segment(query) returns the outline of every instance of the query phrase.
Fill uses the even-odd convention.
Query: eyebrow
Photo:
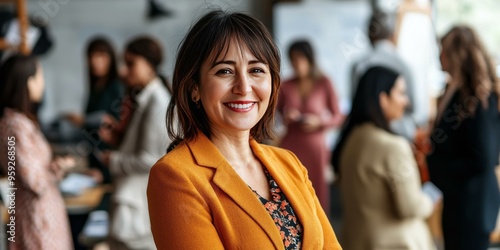
[[[222,60],[224,61],[220,61],[216,62],[213,64],[212,65],[210,69],[211,69],[220,64],[224,64],[235,65],[236,63],[235,61],[227,60]],[[257,64],[260,63],[264,64],[268,65],[267,64],[259,60],[252,60],[248,62],[249,65],[253,64]]]

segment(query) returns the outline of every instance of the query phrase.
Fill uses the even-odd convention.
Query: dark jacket
[[[500,145],[500,113],[498,109],[498,97],[492,94],[488,100],[488,107],[484,108],[479,104],[474,114],[467,114],[463,120],[458,118],[458,113],[465,110],[465,106],[475,100],[467,97],[463,102],[459,97],[460,93],[456,93],[446,108],[440,121],[434,129],[431,135],[431,140],[434,148],[428,158],[428,164],[431,181],[443,191],[444,206],[443,215],[443,229],[446,241],[447,234],[450,230],[458,233],[454,235],[455,240],[462,238],[466,241],[471,240],[467,232],[478,232],[486,236],[494,229],[500,205],[500,193],[494,170],[499,163]]]

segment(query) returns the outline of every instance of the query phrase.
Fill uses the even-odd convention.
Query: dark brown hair
[[[272,138],[273,134],[272,130],[278,91],[280,84],[280,56],[279,51],[273,40],[271,35],[262,23],[256,19],[241,13],[227,13],[218,9],[208,13],[196,22],[184,39],[179,49],[173,76],[173,94],[167,110],[167,128],[169,136],[173,139],[173,147],[184,140],[188,141],[194,138],[200,130],[210,139],[212,133],[208,119],[203,107],[197,108],[195,103],[191,99],[191,93],[195,85],[200,85],[200,68],[207,59],[213,62],[228,49],[230,42],[235,39],[242,46],[246,46],[255,57],[269,66],[272,80],[272,90],[268,108],[260,121],[251,129],[250,133],[253,138],[259,141]]]
[[[116,55],[112,45],[106,38],[102,37],[95,37],[88,43],[86,54],[87,58],[88,72],[90,87],[92,90],[99,79],[91,72],[90,61],[90,57],[93,53],[98,52],[106,53],[110,57],[110,62],[109,69],[105,78],[107,83],[116,80],[118,76],[117,64]]]
[[[488,107],[488,98],[493,93],[500,97],[500,92],[499,81],[496,75],[494,64],[475,31],[471,28],[466,26],[455,26],[441,39],[442,51],[442,56],[444,56],[448,65],[446,69],[451,76],[452,81],[456,83],[459,89],[460,97],[462,101],[469,97],[474,97],[475,102],[467,102],[464,112],[474,114],[478,104],[480,104],[484,107]],[[500,108],[500,101],[498,107]]]
[[[314,50],[312,46],[309,41],[305,40],[295,40],[290,46],[288,51],[288,55],[291,61],[293,59],[292,56],[294,52],[302,54],[308,61],[310,65],[311,69],[310,75],[314,78],[319,78],[323,76],[318,67],[317,67],[315,55]]]
[[[8,58],[0,67],[0,117],[3,116],[3,112],[5,108],[10,108],[20,112],[26,115],[32,119],[34,119],[33,108],[33,104],[31,100],[27,83],[29,78],[35,76],[37,69],[37,59],[33,56],[15,55]]]
[[[159,67],[163,61],[163,50],[159,42],[153,38],[148,36],[141,36],[135,38],[128,43],[125,48],[125,52],[133,54],[142,57],[149,63],[153,70],[162,81],[167,88],[170,93],[173,93],[170,85],[165,77],[159,73]]]
[[[361,77],[354,97],[351,110],[344,124],[339,137],[338,142],[333,152],[331,160],[332,165],[336,173],[340,173],[340,159],[344,145],[355,128],[365,123],[369,122],[391,134],[389,122],[383,112],[380,102],[380,94],[383,93],[390,95],[391,91],[394,87],[399,75],[390,69],[378,66],[367,69],[369,70]]]

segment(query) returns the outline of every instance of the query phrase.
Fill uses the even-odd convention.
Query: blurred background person
[[[433,148],[432,153],[427,157],[431,180],[443,191],[443,209],[442,222],[445,245],[446,250],[469,249],[483,250],[488,248],[490,234],[494,229],[500,205],[500,196],[498,184],[495,175],[495,166],[499,165],[500,143],[500,88],[494,65],[475,31],[465,26],[454,26],[441,40],[441,62],[444,70],[448,72],[450,76],[446,90],[439,102],[437,118],[431,139]]]
[[[148,186],[148,199],[152,229],[158,249],[341,249],[334,232],[315,194],[305,168],[293,153],[279,148],[264,145],[259,142],[272,137],[272,128],[280,83],[280,53],[271,35],[261,22],[245,14],[211,11],[200,18],[189,31],[181,44],[176,61],[173,80],[174,93],[167,112],[168,132],[176,146],[152,168]]]
[[[73,113],[66,114],[65,118],[70,121],[76,126],[85,129],[81,137],[89,141],[91,145],[99,150],[111,149],[111,146],[103,142],[98,135],[98,130],[105,115],[109,115],[115,119],[119,119],[120,106],[124,93],[124,87],[119,79],[115,52],[110,42],[105,37],[95,37],[88,43],[86,54],[89,89],[89,94],[84,115]],[[88,174],[92,175],[98,183],[110,183],[110,177],[109,170],[102,165],[101,162],[96,159],[95,154],[91,153],[88,158],[88,164],[90,168]]]
[[[165,83],[158,75],[157,70],[163,59],[162,49],[157,41],[149,37],[139,37],[130,41],[125,47],[124,58],[126,66],[124,72],[123,79],[128,88],[127,93],[122,103],[122,113],[119,121],[115,121],[111,116],[107,116],[106,124],[99,133],[102,139],[106,142],[117,146],[117,150],[102,152],[101,159],[104,165],[108,166],[112,177],[115,189],[113,194],[110,218],[110,243],[111,249],[155,249],[150,227],[147,205],[146,188],[150,169],[157,160],[165,154],[169,141],[164,131],[166,110],[170,96]]]
[[[344,117],[340,112],[336,93],[331,82],[319,69],[316,63],[314,51],[310,43],[304,40],[299,40],[292,43],[288,51],[289,58],[295,73],[294,77],[284,82],[280,90],[277,109],[281,113],[287,131],[278,145],[294,152],[307,169],[314,188],[324,210],[329,212],[329,184],[327,179],[328,167],[328,162],[330,158],[330,151],[326,145],[325,138],[326,132],[330,129],[341,125]]]
[[[427,138],[427,131],[429,119],[429,112],[425,112],[425,122],[416,123],[416,116],[422,117],[421,110],[429,106],[430,98],[426,98],[430,90],[426,89],[427,85],[419,87],[415,85],[413,70],[401,56],[396,45],[397,38],[396,31],[396,14],[386,12],[379,10],[374,10],[370,18],[367,29],[368,37],[372,46],[371,51],[364,55],[354,62],[351,68],[351,77],[350,81],[351,97],[353,99],[360,79],[369,68],[377,66],[385,67],[398,73],[405,79],[407,96],[409,97],[409,104],[406,108],[405,113],[400,119],[391,121],[390,125],[390,129],[397,134],[405,137],[410,142],[417,161],[422,180],[424,182],[429,180],[427,166],[425,160],[425,156],[426,149],[423,145]]]
[[[390,127],[396,133],[405,137],[410,141],[414,140],[416,133],[416,124],[413,118],[413,107],[420,105],[415,98],[413,78],[410,70],[405,62],[398,53],[395,43],[394,31],[395,27],[395,16],[376,9],[370,18],[367,29],[368,37],[372,46],[372,50],[354,62],[351,68],[351,74],[350,87],[351,97],[353,100],[360,79],[371,67],[380,66],[385,67],[394,71],[403,76],[405,80],[407,93],[409,100],[409,104],[406,108],[404,116],[397,120],[391,122]]]
[[[344,220],[341,241],[343,248],[347,250],[388,249],[402,249],[423,250],[434,249],[433,241],[425,220],[433,211],[433,202],[430,197],[423,192],[420,182],[419,172],[409,143],[404,137],[394,134],[389,127],[390,122],[400,119],[404,114],[409,101],[406,93],[406,86],[404,78],[394,71],[381,67],[375,67],[369,69],[360,81],[352,104],[352,108],[340,136],[338,144],[333,154],[334,164],[339,175],[339,179]]]
[[[63,157],[53,157],[51,149],[38,125],[36,112],[33,108],[42,98],[45,86],[42,69],[34,56],[15,55],[8,58],[0,68],[0,136],[4,142],[0,147],[0,153],[6,157],[1,157],[1,168],[3,175],[7,175],[9,167],[13,166],[9,164],[7,140],[12,137],[15,144],[15,176],[15,206],[15,233],[15,242],[9,241],[9,249],[29,250],[34,249],[48,249],[61,250],[72,249],[72,243],[67,215],[63,200],[58,188],[58,183],[67,168],[74,164],[73,158]],[[4,196],[4,203],[9,203],[8,199]]]
[[[84,114],[72,113],[63,114],[63,119],[70,122],[78,129],[74,130],[78,133],[77,140],[89,142],[86,145],[90,146],[86,155],[88,167],[82,173],[92,176],[97,184],[105,183],[107,184],[111,183],[111,177],[108,168],[96,157],[96,153],[105,150],[109,150],[115,147],[106,143],[99,137],[99,128],[105,117],[109,115],[115,119],[119,119],[120,107],[124,93],[124,87],[122,83],[119,79],[116,55],[112,45],[105,37],[94,37],[89,41],[86,51],[86,65],[88,81],[89,93]],[[73,240],[76,250],[82,249],[86,249],[86,246],[82,246],[78,239],[89,216],[87,212],[83,213],[74,213],[69,215]],[[109,194],[105,194],[100,204],[96,209],[109,211]]]

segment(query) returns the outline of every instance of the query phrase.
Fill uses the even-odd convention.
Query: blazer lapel
[[[262,228],[266,233],[277,249],[283,249],[283,243],[274,223],[272,219],[255,195],[244,181],[239,176],[218,150],[203,133],[199,133],[197,137],[192,141],[188,143],[188,145],[197,163],[202,166],[213,168],[215,169],[215,173],[213,177],[213,182],[224,192]]]
[[[312,231],[316,228],[312,223],[311,214],[316,214],[316,210],[312,209],[310,205],[305,198],[303,194],[305,192],[310,192],[307,190],[302,190],[296,185],[294,181],[286,171],[285,169],[289,169],[289,166],[283,166],[286,162],[270,157],[263,152],[259,143],[252,139],[251,144],[253,151],[275,180],[282,191],[290,203],[301,223],[303,228],[302,246],[311,246],[317,236],[316,234],[321,234],[321,232],[316,232]],[[305,183],[304,185],[300,187],[306,189]]]

